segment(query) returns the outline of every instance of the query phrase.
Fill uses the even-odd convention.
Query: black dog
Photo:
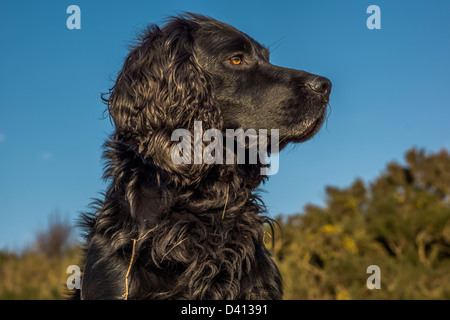
[[[150,26],[127,57],[114,85],[105,99],[116,130],[105,144],[106,171],[104,177],[111,182],[104,199],[95,203],[95,212],[82,217],[86,235],[85,262],[81,288],[81,299],[282,299],[282,286],[280,274],[264,243],[264,224],[272,221],[262,215],[264,207],[254,190],[267,177],[259,173],[263,163],[249,164],[175,164],[171,159],[171,151],[177,142],[171,140],[172,131],[181,128],[192,130],[195,121],[202,121],[203,129],[216,128],[223,132],[227,129],[279,129],[279,148],[290,142],[302,142],[312,137],[320,128],[324,120],[331,87],[328,79],[297,70],[283,68],[270,64],[268,50],[247,35],[226,24],[201,15],[187,14],[170,19],[164,27]]]

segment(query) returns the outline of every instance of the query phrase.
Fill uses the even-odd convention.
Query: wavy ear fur
[[[171,158],[171,150],[179,141],[171,141],[172,132],[176,129],[187,129],[193,136],[194,121],[202,121],[203,131],[211,128],[222,129],[222,119],[220,111],[215,102],[208,80],[208,75],[204,72],[196,61],[192,34],[195,28],[195,22],[175,18],[162,29],[154,25],[150,26],[127,57],[108,98],[104,99],[107,103],[109,112],[115,124],[115,138],[131,144],[139,155],[149,163],[167,172],[175,183],[180,183],[184,178],[188,178],[190,182],[195,181],[210,167],[206,164],[196,165],[174,164]]]

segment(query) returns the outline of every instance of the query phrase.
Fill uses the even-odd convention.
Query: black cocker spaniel
[[[320,128],[325,118],[331,85],[328,79],[302,71],[275,66],[269,63],[269,51],[249,36],[226,24],[198,14],[186,14],[170,18],[162,28],[155,25],[149,26],[127,57],[112,89],[104,98],[116,129],[105,144],[104,158],[107,162],[104,178],[110,182],[103,199],[93,203],[93,213],[85,213],[81,219],[86,235],[84,268],[79,296],[83,299],[282,299],[282,283],[280,274],[264,243],[264,224],[272,221],[263,215],[265,207],[255,192],[256,187],[267,178],[260,169],[267,165],[259,160],[255,163],[173,163],[171,153],[178,141],[173,141],[172,133],[181,127],[192,131],[195,122],[201,121],[203,130],[250,129],[277,129],[280,139],[277,145],[280,149],[290,142],[302,142],[312,137]]]

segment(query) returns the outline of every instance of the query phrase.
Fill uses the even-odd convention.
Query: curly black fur
[[[103,200],[93,203],[93,214],[84,214],[82,218],[86,234],[85,264],[82,280],[81,299],[282,299],[281,275],[264,244],[264,224],[272,221],[261,215],[265,208],[254,189],[267,178],[259,173],[263,164],[174,164],[171,159],[171,150],[177,142],[171,141],[171,134],[175,129],[184,128],[193,131],[194,121],[202,121],[203,129],[216,128],[223,132],[227,128],[279,129],[283,143],[304,141],[318,131],[324,119],[331,85],[328,80],[305,72],[273,66],[268,61],[268,50],[246,35],[228,25],[200,15],[186,14],[169,20],[163,28],[153,25],[146,30],[126,59],[113,87],[105,99],[116,129],[105,145],[104,157],[107,162],[104,178],[110,182]],[[239,55],[244,62],[239,66],[229,64],[229,58]]]

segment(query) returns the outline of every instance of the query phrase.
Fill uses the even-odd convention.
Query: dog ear
[[[220,110],[214,100],[208,77],[197,62],[194,47],[193,34],[195,26],[194,22],[179,18],[175,18],[162,29],[151,25],[127,57],[108,98],[104,99],[108,105],[108,110],[115,124],[116,134],[131,144],[144,160],[167,172],[174,180],[190,182],[199,181],[200,177],[209,167],[205,164],[175,164],[171,158],[171,151],[180,142],[170,140],[175,129],[187,129],[191,134],[191,141],[194,141],[193,130],[195,121],[202,121],[203,131],[211,128],[222,129],[222,119]]]
[[[138,128],[138,123],[143,118],[141,114],[152,104],[152,92],[157,90],[157,86],[158,70],[157,66],[159,58],[155,49],[162,33],[160,29],[156,25],[152,25],[147,28],[144,36],[139,38],[136,46],[132,48],[129,54],[125,59],[121,71],[119,72],[114,85],[107,94],[102,94],[102,99],[107,105],[109,114],[113,121],[115,126],[116,134],[127,140],[132,140],[144,128]]]

